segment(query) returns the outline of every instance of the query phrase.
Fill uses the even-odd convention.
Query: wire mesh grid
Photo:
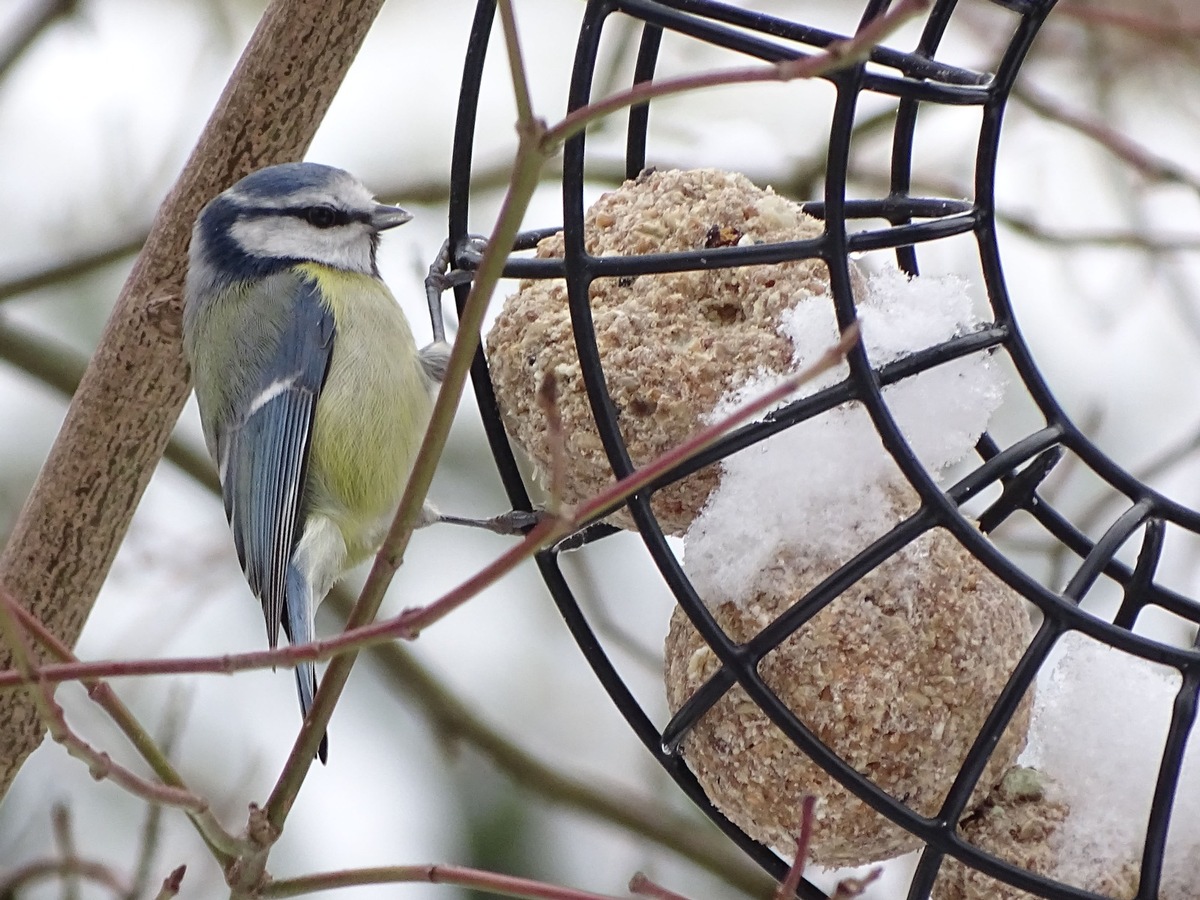
[[[1009,90],[1054,0],[993,0],[1010,14],[1014,26],[1006,49],[991,72],[958,67],[939,58],[940,45],[958,5],[952,0],[934,3],[911,52],[880,45],[865,62],[823,76],[835,91],[822,196],[804,209],[824,222],[824,232],[812,240],[635,256],[592,257],[584,244],[586,132],[566,144],[562,174],[564,255],[560,260],[512,255],[505,270],[508,277],[565,279],[583,378],[601,439],[615,477],[634,471],[609,391],[588,304],[592,279],[818,258],[826,264],[838,323],[844,328],[857,317],[849,259],[860,251],[892,250],[899,268],[915,276],[922,246],[955,235],[973,236],[993,319],[973,331],[874,369],[861,347],[849,354],[849,378],[731,432],[630,499],[627,507],[662,578],[723,665],[667,723],[656,723],[626,684],[563,573],[558,548],[541,553],[536,561],[558,608],[595,673],[642,743],[685,793],[743,850],[776,878],[786,873],[787,861],[749,837],[715,808],[677,751],[681,742],[701,717],[736,683],[791,741],[866,804],[920,839],[924,847],[907,896],[927,897],[947,855],[1039,897],[1076,898],[1100,896],[1029,872],[968,844],[956,826],[999,738],[1060,637],[1073,630],[1135,656],[1174,668],[1182,677],[1162,754],[1141,860],[1138,898],[1156,898],[1175,789],[1200,690],[1200,656],[1193,646],[1172,646],[1135,632],[1140,613],[1154,606],[1190,623],[1200,622],[1197,602],[1155,581],[1168,532],[1200,533],[1200,514],[1141,483],[1107,457],[1065,413],[1041,375],[1018,325],[1005,283],[996,231],[994,185],[1002,122]],[[816,736],[764,681],[757,667],[764,657],[852,585],[917,537],[939,526],[948,531],[984,565],[1036,607],[1039,624],[935,815],[921,816],[850,766]],[[738,644],[723,631],[689,582],[650,505],[656,490],[850,400],[863,405],[884,445],[920,498],[919,510],[849,560],[752,640]],[[985,352],[1006,354],[1041,418],[1037,428],[1003,444],[986,433],[976,445],[977,465],[947,489],[937,486],[904,438],[883,393],[887,386],[955,359]],[[614,21],[636,21],[641,35],[632,80],[653,80],[664,34],[716,45],[752,60],[778,62],[823,49],[846,35],[707,0],[592,0],[583,14],[569,94],[570,110],[590,102],[603,34]],[[946,105],[979,110],[972,200],[912,194],[915,126],[921,111]],[[493,0],[479,0],[466,57],[452,168],[450,239],[459,243],[467,237],[476,115],[494,12]],[[856,110],[866,94],[894,102],[890,183],[881,197],[848,198],[847,177]],[[1038,491],[1065,453],[1073,454],[1122,506],[1098,539],[1087,536]],[[1077,561],[1063,590],[1049,589],[998,549],[987,534],[1020,511]],[[501,421],[482,351],[472,369],[475,392],[500,474],[514,508],[529,509],[530,500]],[[647,166],[649,103],[629,114],[624,169],[632,179]],[[1116,586],[1123,598],[1115,615],[1105,619],[1080,608],[1080,602],[1100,580]],[[516,249],[528,249],[560,226],[522,234]],[[575,542],[599,540],[616,530],[600,522]],[[886,12],[888,0],[868,0],[862,22]],[[1118,552],[1140,543],[1135,565],[1117,560]],[[963,504],[989,498],[976,518],[962,514]],[[826,896],[805,882],[802,897]],[[864,220],[883,220],[884,226],[862,227]]]

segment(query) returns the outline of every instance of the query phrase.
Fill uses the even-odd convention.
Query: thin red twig
[[[429,864],[367,868],[338,871],[273,881],[262,888],[259,897],[276,898],[306,896],[314,892],[352,886],[395,883],[418,883],[445,884],[478,889],[492,893],[532,900],[620,900],[618,898],[463,866]]]
[[[29,686],[31,695],[40,717],[53,739],[65,748],[69,754],[84,762],[95,780],[108,779],[135,795],[150,802],[183,809],[196,814],[206,812],[209,806],[202,798],[185,789],[144,779],[113,760],[108,753],[98,750],[78,736],[68,725],[62,708],[55,699],[52,685],[39,677],[33,651],[20,615],[24,610],[7,591],[0,590],[0,624],[12,652],[15,664]]]
[[[630,892],[639,896],[649,897],[653,900],[690,900],[686,896],[675,893],[651,880],[643,872],[637,872],[629,881],[628,888]]]
[[[816,797],[809,795],[802,800],[801,830],[796,839],[796,855],[785,880],[781,883],[774,900],[791,900],[795,897],[805,870],[812,838],[815,818],[815,809]]]

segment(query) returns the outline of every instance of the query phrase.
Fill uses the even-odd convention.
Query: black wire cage
[[[1182,619],[1194,635],[1200,603],[1159,583],[1156,574],[1169,533],[1200,534],[1200,514],[1142,483],[1102,452],[1066,414],[1039,371],[1010,304],[997,237],[994,190],[1002,124],[1010,91],[1054,0],[989,0],[1011,26],[1007,45],[991,71],[975,71],[949,62],[941,42],[960,7],[956,0],[937,0],[925,15],[914,49],[902,50],[885,41],[864,61],[821,76],[835,92],[822,190],[805,210],[825,223],[819,238],[763,247],[727,246],[701,252],[598,258],[584,250],[586,131],[567,142],[562,161],[564,258],[549,261],[513,253],[505,270],[509,277],[566,279],[577,350],[592,411],[614,476],[624,477],[634,470],[608,389],[589,308],[589,286],[594,278],[816,258],[826,263],[838,324],[844,328],[857,317],[849,258],[856,252],[890,250],[902,271],[917,275],[922,248],[948,237],[973,238],[992,317],[984,326],[874,370],[861,348],[851,351],[848,379],[729,433],[628,500],[628,511],[665,582],[723,666],[669,722],[657,723],[628,687],[559,565],[563,546],[542,552],[537,559],[545,583],[589,664],[640,740],[686,794],[737,844],[770,874],[782,878],[790,862],[752,839],[716,810],[676,750],[684,736],[726,691],[738,684],[792,742],[870,807],[919,838],[924,847],[908,892],[910,900],[927,897],[947,856],[1017,888],[1048,899],[1101,896],[1027,871],[969,844],[958,830],[958,822],[997,742],[1060,637],[1075,631],[1137,657],[1170,667],[1181,674],[1145,834],[1136,897],[1147,900],[1158,894],[1173,799],[1200,692],[1200,655],[1195,646],[1174,646],[1138,633],[1139,615],[1153,607]],[[916,537],[935,527],[947,530],[983,565],[1035,606],[1036,634],[1006,683],[936,815],[924,817],[881,789],[824,745],[763,680],[757,668],[763,657],[839,594]],[[918,511],[857,554],[798,603],[769,639],[738,643],[723,631],[696,595],[651,508],[653,494],[672,482],[849,400],[862,404],[885,447],[921,499]],[[885,386],[958,358],[985,352],[1005,355],[1019,378],[1010,391],[1024,391],[1038,412],[1039,425],[1016,439],[980,438],[974,468],[946,489],[935,483],[905,440],[883,393]],[[817,52],[848,36],[712,0],[589,0],[582,14],[568,101],[571,110],[592,102],[598,57],[606,29],[633,22],[640,40],[632,81],[653,80],[664,35],[721,47],[752,61],[777,62]],[[973,108],[979,122],[971,199],[914,195],[911,187],[918,116],[935,107]],[[484,62],[494,24],[495,0],[479,0],[467,51],[453,159],[449,233],[452,246],[465,246],[471,209],[470,181]],[[847,188],[856,114],[864,97],[892,102],[890,184],[878,197],[850,197]],[[1066,453],[1089,471],[1120,509],[1100,535],[1087,535],[1045,497],[1044,481]],[[997,548],[987,534],[1019,512],[1076,562],[1064,589],[1049,588]],[[483,352],[473,364],[474,387],[499,472],[514,508],[530,509],[530,499],[499,415]],[[624,176],[633,179],[654,159],[647,144],[653,103],[635,107],[628,116]],[[1122,598],[1114,615],[1103,618],[1080,605],[1099,582],[1115,588]],[[889,0],[866,0],[860,25],[887,12]],[[598,522],[575,542],[602,540],[614,530]],[[526,249],[555,228],[522,235],[517,250]],[[799,895],[815,899],[826,895],[805,881]],[[983,499],[982,508],[969,518],[961,507]],[[1137,547],[1135,562],[1117,558]]]

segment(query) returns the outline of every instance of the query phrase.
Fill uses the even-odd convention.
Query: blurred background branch
[[[60,19],[65,18],[76,12],[78,5],[77,0],[38,0],[21,8],[16,21],[5,34],[0,35],[0,81],[4,80],[13,67],[46,29]]]

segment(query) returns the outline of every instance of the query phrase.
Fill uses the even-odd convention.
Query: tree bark
[[[194,217],[204,202],[241,176],[266,164],[301,159],[384,0],[274,0],[263,15],[180,177],[157,212],[150,234],[119,296],[57,438],[0,557],[0,583],[65,642],[73,646],[107,574],[139,500],[164,449],[191,386],[180,346],[180,322],[187,244]],[[0,798],[5,794],[19,768],[43,738],[44,730],[26,691],[0,692]],[[0,667],[12,666],[8,648],[0,647]]]

